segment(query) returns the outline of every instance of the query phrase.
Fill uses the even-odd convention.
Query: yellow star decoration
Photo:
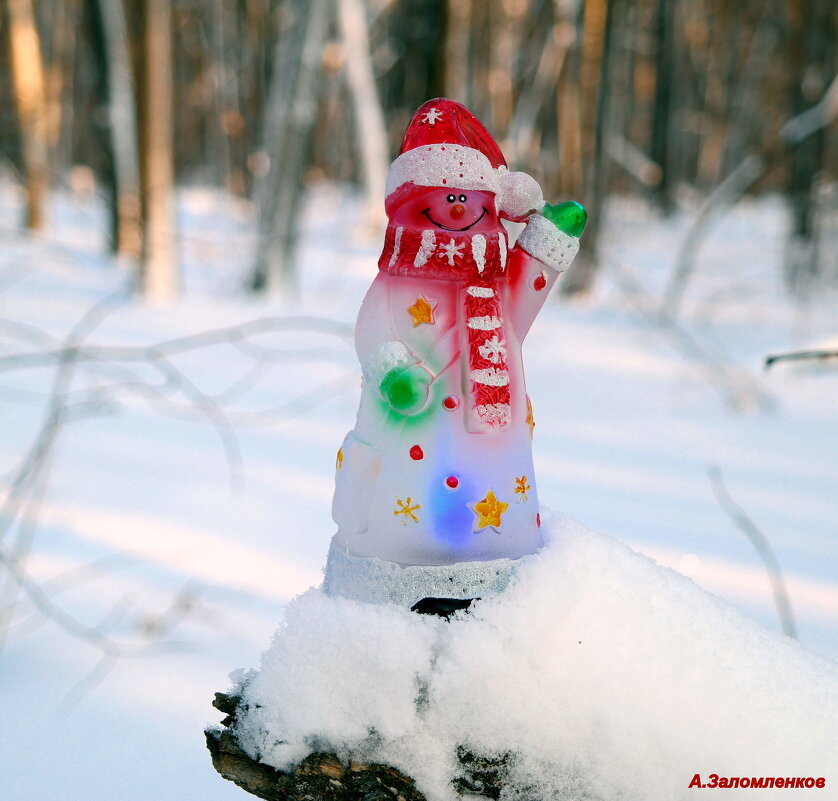
[[[340,470],[342,468],[344,460],[344,455],[341,447],[337,452],[336,459],[336,470]]]
[[[509,504],[498,500],[492,490],[489,490],[484,499],[475,503],[470,505],[473,511],[478,518],[475,524],[475,531],[488,527],[492,527],[499,528],[502,524],[502,516],[509,506]]]
[[[413,326],[416,327],[422,324],[435,324],[434,312],[439,303],[429,301],[422,296],[419,296],[414,304],[407,309],[413,318]]]
[[[527,415],[526,422],[529,427],[531,439],[533,438],[535,423],[533,413],[533,409],[532,404],[529,397],[527,395]]]
[[[524,501],[524,502],[528,501],[528,497],[526,493],[532,488],[528,483],[527,476],[523,474],[523,476],[515,478],[516,486],[514,492],[522,497],[517,498],[519,502]]]
[[[392,512],[395,516],[403,515],[403,524],[406,525],[409,518],[415,522],[419,522],[419,518],[413,513],[421,508],[420,504],[413,504],[412,499],[409,495],[405,500],[397,499],[396,502],[398,508]]]

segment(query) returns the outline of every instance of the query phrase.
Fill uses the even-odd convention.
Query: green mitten
[[[578,238],[582,233],[585,227],[587,219],[587,212],[581,204],[573,201],[566,201],[561,203],[553,205],[545,203],[540,213],[560,230],[568,235]]]

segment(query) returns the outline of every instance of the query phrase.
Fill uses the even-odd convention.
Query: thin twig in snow
[[[99,658],[93,669],[80,679],[65,695],[59,705],[58,710],[61,715],[68,716],[86,696],[102,683],[116,666],[118,662],[118,657],[112,654],[104,653]]]
[[[21,354],[14,354],[0,357],[0,372],[17,369],[26,369],[49,366],[64,359],[72,358],[76,362],[91,361],[152,362],[220,344],[239,344],[261,354],[287,353],[288,349],[272,348],[249,341],[255,335],[285,331],[323,333],[351,342],[354,326],[336,321],[306,316],[290,317],[260,318],[237,326],[222,328],[164,341],[149,346],[88,346],[70,345],[52,350]]]
[[[725,484],[721,469],[718,465],[711,465],[708,469],[708,474],[714,494],[722,509],[727,513],[738,528],[744,533],[759,555],[767,571],[771,585],[774,600],[783,633],[794,639],[798,638],[794,617],[779,562],[767,539],[746,512],[734,501]]]
[[[40,586],[45,594],[51,599],[68,591],[115,571],[136,565],[139,560],[137,556],[123,551],[108,554],[88,562],[73,567],[48,579],[42,581]],[[33,609],[17,620],[14,624],[15,631],[28,626],[34,616],[39,616],[38,609]],[[9,613],[11,605],[0,607],[0,616]]]
[[[172,643],[118,642],[109,635],[114,623],[124,616],[124,605],[117,604],[98,625],[92,627],[64,609],[53,597],[99,572],[102,565],[87,565],[41,584],[27,572],[26,563],[40,504],[39,485],[46,491],[46,466],[64,427],[74,421],[119,411],[125,396],[141,398],[161,413],[209,422],[222,439],[234,486],[240,484],[243,466],[233,425],[257,425],[277,422],[276,415],[300,413],[349,382],[345,374],[272,409],[254,413],[236,412],[224,408],[256,385],[269,366],[284,362],[325,357],[324,348],[275,346],[259,341],[259,337],[279,333],[321,334],[352,342],[351,325],[307,316],[260,318],[241,324],[139,346],[88,345],[85,341],[105,317],[119,304],[110,296],[87,311],[64,340],[36,327],[11,320],[0,320],[0,331],[8,340],[24,342],[32,350],[0,356],[0,371],[54,368],[48,392],[3,388],[5,398],[44,407],[44,418],[38,434],[9,477],[0,519],[0,534],[19,525],[16,542],[0,547],[0,566],[16,589],[12,602],[0,606],[3,635],[17,608],[16,596],[24,597],[30,606],[24,619],[51,621],[71,635],[99,649],[102,659],[68,694],[63,707],[72,707],[104,679],[120,657],[138,655]],[[221,345],[236,349],[253,364],[218,391],[206,393],[174,359]],[[144,639],[160,640],[196,609],[194,591],[183,589],[165,613],[147,620],[141,632]],[[78,373],[85,372],[88,381],[75,383]]]
[[[41,511],[47,490],[51,465],[47,459],[44,467],[36,476],[33,482],[34,487],[29,504],[22,512],[16,540],[10,550],[11,557],[19,564],[25,563],[29,555],[38,525]],[[20,594],[20,587],[14,582],[8,582],[3,585],[4,595],[9,598],[0,609],[0,654],[2,654],[10,626],[15,614]]]
[[[11,557],[7,549],[0,545],[0,563],[41,614],[75,637],[85,641],[99,649],[103,653],[117,656],[126,655],[146,650],[152,646],[145,643],[120,643],[101,633],[97,628],[84,624],[53,601],[40,585],[23,567],[18,561]]]
[[[27,491],[54,445],[66,417],[67,408],[62,401],[73,379],[75,364],[75,351],[78,344],[125,301],[126,290],[122,289],[117,292],[107,296],[86,311],[70,331],[66,341],[70,346],[64,349],[57,361],[57,368],[53,381],[45,420],[39,435],[19,466],[12,481],[0,514],[0,542],[12,526],[20,513]]]

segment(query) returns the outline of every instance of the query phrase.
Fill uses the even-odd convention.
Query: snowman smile
[[[422,212],[434,226],[450,231],[455,231],[460,232],[468,230],[481,221],[487,213],[487,209],[483,206],[481,215],[470,224],[462,228],[454,228],[446,226],[433,219],[429,212],[430,208],[427,208]]]

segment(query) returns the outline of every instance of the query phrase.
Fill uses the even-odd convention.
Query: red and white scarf
[[[500,296],[506,285],[507,238],[505,231],[486,233],[450,232],[432,229],[414,229],[390,224],[387,229],[383,251],[379,261],[379,270],[392,275],[455,281],[460,284],[460,337],[463,362],[463,392],[469,403],[466,412],[467,430],[477,433],[505,429],[511,422],[510,399],[510,376],[507,365],[504,326]]]

